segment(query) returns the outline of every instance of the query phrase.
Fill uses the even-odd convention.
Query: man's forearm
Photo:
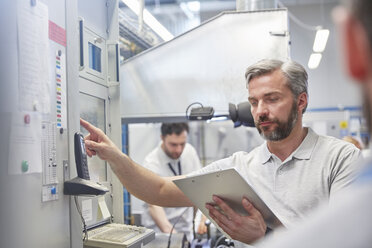
[[[114,156],[111,157],[108,161],[112,169],[127,190],[136,197],[144,201],[154,205],[171,207],[190,206],[193,205],[171,180],[175,178],[164,178],[159,176],[147,169],[137,164],[126,155],[118,151]]]
[[[177,187],[170,179],[165,179],[160,177],[148,170],[138,165],[126,155],[105,135],[103,131],[95,127],[88,122],[80,118],[80,123],[89,133],[85,138],[86,153],[90,157],[97,155],[102,159],[108,161],[112,169],[122,183],[131,194],[149,203],[162,206],[191,206],[191,203],[188,199]]]

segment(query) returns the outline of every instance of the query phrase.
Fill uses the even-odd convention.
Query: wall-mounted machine
[[[0,216],[6,227],[0,234],[3,246],[8,248],[29,247],[80,248],[87,244],[83,242],[84,229],[89,232],[101,227],[123,223],[123,189],[122,185],[111,170],[109,165],[98,158],[86,158],[81,135],[73,136],[80,131],[79,118],[84,118],[100,128],[120,147],[121,140],[120,107],[119,70],[118,65],[119,52],[118,45],[119,30],[118,17],[118,0],[63,0],[57,1],[35,0],[0,1],[1,33],[7,34],[2,38],[0,75],[1,77],[0,132],[2,138],[0,176],[1,186],[5,185],[8,190],[0,192],[2,200]],[[127,240],[138,238],[135,243],[128,242],[126,247],[138,247],[148,242],[153,236],[151,231],[134,231],[137,235],[127,236]],[[76,167],[75,160],[82,164]],[[132,228],[127,227],[127,235]]]

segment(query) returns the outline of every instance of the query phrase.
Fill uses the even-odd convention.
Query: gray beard
[[[298,116],[296,103],[294,101],[293,106],[291,112],[286,123],[281,123],[277,121],[276,122],[278,125],[278,127],[270,133],[266,134],[256,125],[256,127],[258,130],[262,138],[268,141],[279,141],[284,139],[288,137],[292,131],[294,127],[297,122]]]

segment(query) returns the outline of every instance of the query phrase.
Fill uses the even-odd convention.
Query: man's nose
[[[267,105],[263,102],[259,102],[256,109],[256,113],[257,117],[266,116],[268,115],[268,110]]]
[[[181,152],[182,154],[183,148],[182,146],[181,146],[177,146],[176,148],[176,152],[180,154]]]

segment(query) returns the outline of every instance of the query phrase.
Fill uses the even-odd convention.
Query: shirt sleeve
[[[360,150],[352,145],[348,144],[344,149],[341,149],[337,159],[336,165],[331,169],[330,176],[330,202],[333,198],[340,190],[342,190],[347,187],[353,182],[354,182],[361,168],[361,162],[362,158]]]

